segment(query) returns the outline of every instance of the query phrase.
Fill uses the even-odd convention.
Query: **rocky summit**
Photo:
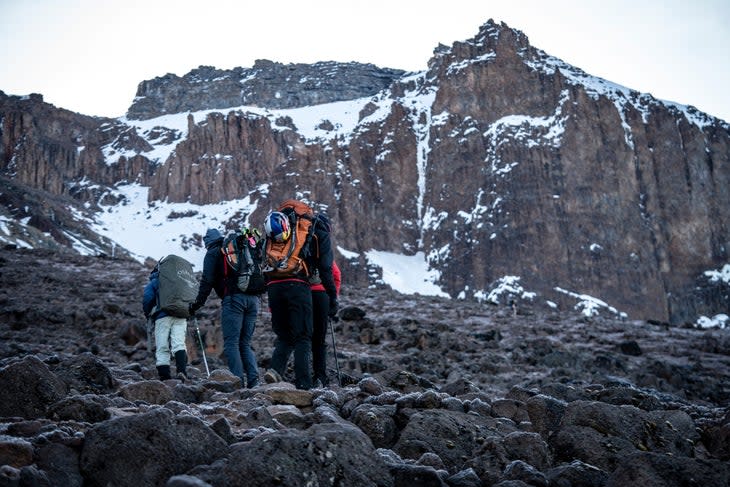
[[[128,258],[94,257],[47,250],[0,249],[0,485],[5,486],[338,486],[645,486],[730,485],[730,336],[725,329],[703,329],[615,317],[594,317],[516,302],[498,305],[394,293],[386,289],[357,287],[344,280],[340,309],[329,351],[330,386],[302,392],[285,381],[245,390],[223,363],[219,300],[212,298],[189,325],[188,352],[192,360],[187,381],[158,381],[146,338],[140,298],[150,269]],[[268,365],[274,339],[265,297],[253,339],[261,374]],[[192,338],[199,328],[203,347]]]

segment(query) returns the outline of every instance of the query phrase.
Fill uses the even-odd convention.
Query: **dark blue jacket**
[[[148,282],[144,289],[142,307],[143,305],[143,311],[146,317],[151,317],[156,320],[168,315],[164,311],[156,310],[155,309],[159,302],[159,272],[157,266],[150,274]]]

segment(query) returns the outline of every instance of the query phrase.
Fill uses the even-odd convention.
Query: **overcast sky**
[[[203,64],[223,69],[252,66],[256,59],[267,59],[283,63],[311,63],[319,61],[354,61],[413,71],[424,70],[435,47],[440,43],[447,45],[473,37],[483,23],[492,18],[524,32],[533,46],[595,75],[665,100],[689,105],[730,122],[730,0],[439,0],[370,0],[362,3],[343,0],[279,0],[275,1],[219,0],[0,0],[0,90],[12,95],[43,94],[46,102],[89,115],[118,116],[125,114],[141,81],[171,73],[181,76]]]

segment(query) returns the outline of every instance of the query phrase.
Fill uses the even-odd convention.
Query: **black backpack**
[[[221,250],[224,256],[224,273],[226,277],[236,276],[237,287],[244,293],[257,295],[265,292],[265,283],[262,271],[263,249],[263,242],[260,238],[260,234],[256,231],[247,230],[241,233],[232,232],[224,239]]]

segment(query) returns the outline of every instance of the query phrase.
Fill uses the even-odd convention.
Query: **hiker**
[[[313,315],[312,352],[313,378],[313,386],[316,388],[327,387],[329,384],[329,379],[327,374],[326,351],[326,343],[327,329],[330,318],[329,305],[329,298],[323,285],[318,278],[310,279],[310,289],[312,293]],[[338,297],[339,296],[341,281],[341,271],[333,259],[332,266],[332,272]]]
[[[252,388],[259,384],[259,374],[255,355],[251,347],[251,342],[255,329],[261,295],[265,290],[262,276],[258,289],[249,288],[244,290],[240,289],[238,283],[238,275],[229,267],[224,254],[226,240],[217,229],[208,229],[203,239],[206,247],[206,254],[204,258],[203,271],[197,297],[190,307],[191,315],[204,305],[211,291],[215,290],[217,295],[222,299],[221,322],[224,344],[224,352],[229,370],[241,380],[242,386]],[[261,234],[256,230],[245,229],[234,236],[241,242],[248,242],[251,238],[261,253],[261,241],[254,236]]]
[[[316,270],[328,297],[329,316],[335,316],[338,307],[337,292],[332,272],[333,253],[328,225],[316,224],[322,219],[315,217],[310,207],[301,201],[287,200],[275,211],[266,216],[264,227],[266,238],[266,265],[264,269],[273,330],[276,336],[270,366],[263,378],[268,382],[281,381],[290,355],[294,353],[295,386],[299,389],[310,389],[312,385],[310,358],[312,349],[313,319],[312,293],[310,289],[309,277]]]
[[[159,309],[159,263],[150,274],[148,283],[145,287],[143,297],[143,310],[146,318],[154,320],[154,332],[156,351],[156,366],[160,380],[172,379],[170,370],[171,352],[175,358],[177,374],[176,378],[185,381],[187,377],[187,356],[185,343],[187,327],[187,319],[173,316],[164,311]]]

